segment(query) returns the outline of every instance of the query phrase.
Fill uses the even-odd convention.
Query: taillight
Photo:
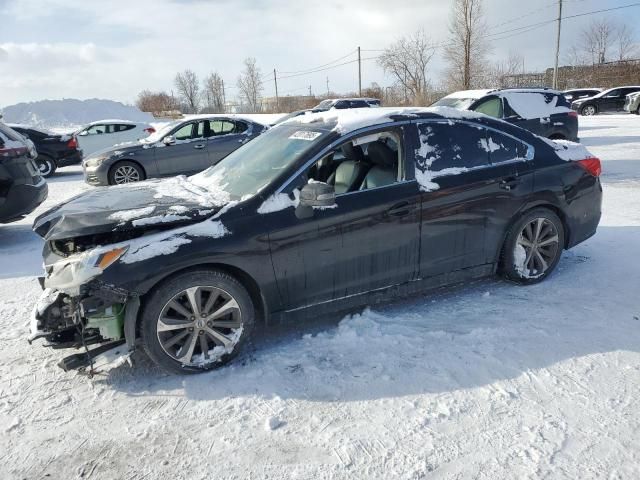
[[[72,136],[70,140],[66,144],[68,148],[73,149],[77,149],[78,145],[77,140],[75,136]]]
[[[145,128],[144,131],[149,134],[155,133],[155,128],[151,127],[147,127],[149,128]]]
[[[602,171],[600,159],[594,157],[589,158],[577,161],[577,163],[593,176],[599,177]]]
[[[569,113],[568,111],[568,116],[571,117],[577,118],[579,116],[578,113],[579,112],[574,111],[570,111]]]

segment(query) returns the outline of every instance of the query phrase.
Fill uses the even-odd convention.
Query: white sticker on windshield
[[[297,139],[301,140],[312,141],[319,137],[321,134],[321,132],[310,131],[304,130],[300,130],[302,131],[297,131],[288,138],[293,139]]]

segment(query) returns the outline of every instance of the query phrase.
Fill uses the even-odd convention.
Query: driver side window
[[[192,138],[193,124],[189,123],[191,124],[188,124],[184,125],[177,130],[175,131],[174,136],[176,140],[187,140]]]
[[[386,186],[404,179],[401,151],[401,138],[398,132],[390,130],[363,135],[353,138],[337,147],[323,157],[310,167],[306,174],[306,181],[312,180],[327,183],[334,186],[336,195]]]

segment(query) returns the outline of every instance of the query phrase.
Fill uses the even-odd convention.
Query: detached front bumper
[[[92,371],[112,369],[126,362],[135,348],[135,326],[140,303],[138,297],[94,281],[82,287],[80,295],[75,297],[53,289],[45,289],[31,313],[29,343],[41,338],[47,340],[45,346],[57,349],[72,349],[80,351],[62,359],[58,365],[66,371],[90,367]]]

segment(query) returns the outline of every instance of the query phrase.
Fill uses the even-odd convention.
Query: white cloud
[[[446,41],[450,2],[438,0],[297,0],[216,0],[114,0],[105,3],[82,0],[0,0],[0,15],[3,19],[3,37],[13,42],[0,44],[1,92],[0,102],[7,104],[44,98],[79,97],[102,97],[131,102],[143,88],[171,90],[175,72],[191,67],[201,77],[212,71],[221,72],[231,96],[244,58],[254,56],[265,75],[276,68],[281,72],[302,70],[326,63],[356,49],[373,50],[384,48],[402,35],[422,29],[437,42]],[[552,61],[553,25],[548,30],[541,30],[495,43],[493,52],[496,57],[505,57],[510,49],[526,55],[526,68],[544,68]],[[357,67],[353,64],[312,75],[280,80],[280,93],[302,93],[311,85],[314,92],[325,92],[327,75],[333,91],[354,91],[357,87]],[[491,0],[486,3],[489,25],[497,25],[522,14],[520,2],[509,0]],[[384,86],[391,83],[373,60],[363,62],[363,85],[375,81]],[[501,26],[504,30],[553,17],[556,10],[540,8],[538,14]],[[443,67],[441,55],[435,55],[430,76],[437,79]],[[597,0],[586,0],[578,7],[584,11],[598,6]],[[570,23],[563,32],[564,41],[572,36]],[[264,93],[270,95],[274,89],[268,81]],[[375,57],[378,52],[363,52],[363,58]]]

